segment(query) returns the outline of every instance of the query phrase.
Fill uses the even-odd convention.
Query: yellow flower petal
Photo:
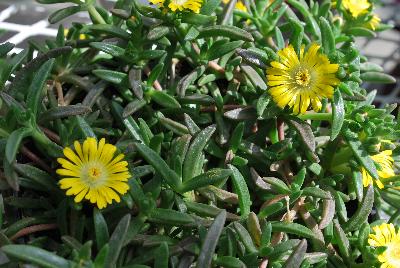
[[[65,169],[58,169],[57,168],[56,173],[63,176],[69,176],[78,177],[80,175],[79,172],[69,170]]]
[[[81,202],[84,197],[88,191],[88,187],[85,188],[77,195],[76,196],[74,199],[75,202],[77,203]]]
[[[81,159],[83,158],[77,156],[70,148],[66,147],[67,148],[64,148],[63,152],[65,156],[75,164],[78,165],[82,163]],[[58,160],[61,158],[56,159]]]

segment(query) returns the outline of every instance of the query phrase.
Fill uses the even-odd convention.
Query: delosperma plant
[[[113,9],[107,10],[94,0],[38,0],[39,4],[68,3],[49,17],[51,23],[61,23],[57,37],[43,43],[30,42],[29,47],[18,54],[12,53],[13,44],[0,44],[0,87],[1,107],[0,130],[0,267],[37,267],[58,268],[77,267],[134,268],[157,267],[291,267],[400,267],[400,178],[398,173],[400,126],[395,104],[387,104],[382,108],[373,106],[376,91],[367,92],[363,83],[394,83],[394,79],[361,53],[355,42],[356,37],[376,38],[376,33],[392,27],[381,22],[374,10],[379,1],[355,0],[322,1],[286,0],[152,0],[147,4],[132,0],[117,0]],[[68,29],[62,26],[63,19],[79,12],[87,12],[90,23],[73,23]]]

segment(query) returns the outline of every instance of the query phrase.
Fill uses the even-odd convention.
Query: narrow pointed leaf
[[[130,221],[131,217],[128,213],[120,220],[109,240],[108,245],[109,243],[109,250],[105,263],[105,267],[113,267],[115,266],[122,248],[123,246],[124,239],[126,235]]]
[[[201,160],[201,155],[207,143],[210,139],[216,129],[216,125],[212,125],[199,132],[192,142],[189,148],[184,161],[183,168],[183,175],[184,181],[192,178],[195,176],[200,175],[196,171],[199,164]]]
[[[340,90],[335,90],[332,102],[332,127],[330,139],[332,141],[337,137],[341,130],[344,120],[345,115],[344,102],[340,92]]]
[[[283,266],[285,268],[299,268],[301,265],[304,259],[307,249],[307,240],[305,239],[303,239],[296,247]]]
[[[234,192],[238,195],[239,201],[239,205],[242,218],[247,218],[247,217],[250,212],[251,202],[252,204],[251,199],[249,191],[246,182],[244,178],[238,169],[232,165],[228,165],[228,167],[232,170],[232,174],[231,176],[234,187]]]
[[[171,187],[176,190],[180,187],[181,181],[177,174],[176,174],[158,154],[151,149],[145,145],[139,143],[135,143],[135,145],[138,151],[147,162],[152,165],[154,169],[158,172]]]
[[[226,217],[226,210],[222,210],[215,219],[213,223],[210,227],[203,242],[201,250],[198,258],[196,267],[198,268],[211,267],[212,258],[217,245],[225,223]]]
[[[367,189],[366,194],[365,192],[363,200],[354,215],[343,225],[343,229],[346,231],[354,231],[366,221],[367,221],[368,217],[370,214],[373,206],[374,200],[374,192],[373,187],[371,184]]]
[[[69,268],[72,263],[65,259],[60,257],[53,253],[33,246],[25,245],[6,245],[0,249],[9,256],[18,259],[27,263],[35,264],[45,268]]]
[[[54,59],[50,59],[40,67],[40,68],[34,76],[28,91],[27,100],[26,99],[27,105],[27,107],[30,108],[33,114],[36,115],[40,104],[41,99],[44,94],[43,87],[44,89],[45,84],[54,64],[55,60]]]
[[[180,192],[184,193],[193,190],[220,182],[221,181],[226,178],[232,174],[232,170],[224,169],[217,168],[215,169],[211,169],[204,173],[192,178],[189,180],[185,181],[180,189]]]

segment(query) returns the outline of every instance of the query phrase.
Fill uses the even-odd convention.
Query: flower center
[[[301,69],[296,73],[295,78],[296,83],[301,86],[308,86],[310,84],[311,76],[308,70],[306,69]]]
[[[88,177],[91,181],[95,181],[96,180],[100,177],[102,173],[100,169],[96,167],[92,167],[88,169]]]
[[[107,178],[108,177],[108,173],[107,168],[103,164],[96,161],[92,161],[82,166],[81,173],[81,177],[86,183],[92,187],[96,187],[103,184]]]

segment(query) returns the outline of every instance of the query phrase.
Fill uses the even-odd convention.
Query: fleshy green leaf
[[[305,256],[307,249],[307,240],[305,239],[303,239],[296,247],[283,266],[285,268],[299,268],[301,265]]]
[[[26,245],[6,245],[1,248],[3,252],[9,256],[20,260],[29,263],[35,264],[45,268],[69,268],[72,263],[64,258],[60,257],[53,253],[42,249],[37,247]]]
[[[153,222],[171,225],[182,225],[191,224],[195,222],[195,221],[190,215],[170,209],[157,208],[152,211],[149,220]]]
[[[106,222],[101,212],[96,208],[93,211],[93,217],[94,227],[96,238],[96,242],[98,250],[102,249],[103,246],[108,242],[109,238],[108,227]]]
[[[231,39],[237,40],[250,41],[250,42],[254,40],[251,34],[248,32],[244,30],[234,26],[222,25],[216,25],[212,26],[206,27],[200,30],[199,38],[200,37],[218,37],[222,36],[227,37]]]
[[[378,179],[379,178],[375,165],[373,161],[364,148],[362,144],[357,138],[353,137],[354,136],[352,132],[350,130],[346,129],[345,134],[346,139],[356,158],[364,167],[368,172],[374,179]]]
[[[173,170],[169,168],[166,162],[155,152],[151,149],[145,145],[139,143],[135,143],[135,145],[138,151],[147,162],[153,166],[155,170],[159,173],[170,186],[175,190],[180,189],[181,181],[181,180],[178,176]]]
[[[189,148],[184,161],[183,166],[183,181],[188,180],[200,174],[197,173],[198,167],[201,163],[201,155],[207,143],[210,139],[216,129],[215,125],[211,125],[199,132],[192,142]]]
[[[213,184],[218,183],[232,174],[232,171],[227,169],[221,169],[217,168],[215,169],[208,170],[208,171],[190,179],[184,182],[180,188],[180,192],[184,193],[193,190]]]
[[[222,210],[214,220],[213,224],[210,227],[203,242],[201,250],[198,258],[196,267],[199,268],[207,267],[211,267],[212,258],[217,245],[225,223],[226,217],[226,210]]]
[[[339,90],[335,90],[333,97],[332,104],[332,127],[330,139],[333,140],[338,136],[341,130],[344,120],[345,115],[344,102],[342,98],[341,94]]]
[[[373,187],[371,184],[367,189],[366,194],[365,192],[363,200],[357,210],[351,218],[343,225],[343,229],[347,231],[353,231],[355,230],[365,222],[370,214],[374,203],[374,192]]]
[[[29,128],[21,128],[16,130],[11,133],[7,140],[5,151],[5,155],[7,160],[10,164],[14,162],[21,143],[23,139],[29,135],[33,131]]]
[[[27,107],[30,108],[33,114],[36,115],[40,104],[41,98],[44,94],[43,88],[44,88],[47,79],[53,67],[55,60],[51,59],[42,65],[33,78],[33,79],[29,88],[26,103],[27,101]]]
[[[231,176],[234,187],[234,191],[237,195],[238,193],[239,203],[242,218],[246,218],[250,212],[251,202],[252,204],[250,195],[245,179],[237,168],[231,165],[227,166],[232,170],[232,174]]]
[[[123,245],[124,240],[127,233],[127,232],[131,217],[128,213],[120,220],[109,240],[108,245],[109,243],[109,250],[105,263],[105,267],[113,267],[115,266]]]
[[[311,230],[306,227],[302,225],[297,223],[277,222],[272,222],[271,224],[273,233],[274,232],[283,232],[298,235],[298,236],[307,238],[311,239],[315,239],[315,235],[314,234]]]
[[[168,244],[166,242],[162,242],[155,252],[155,258],[154,267],[167,268],[168,268],[169,252]]]

